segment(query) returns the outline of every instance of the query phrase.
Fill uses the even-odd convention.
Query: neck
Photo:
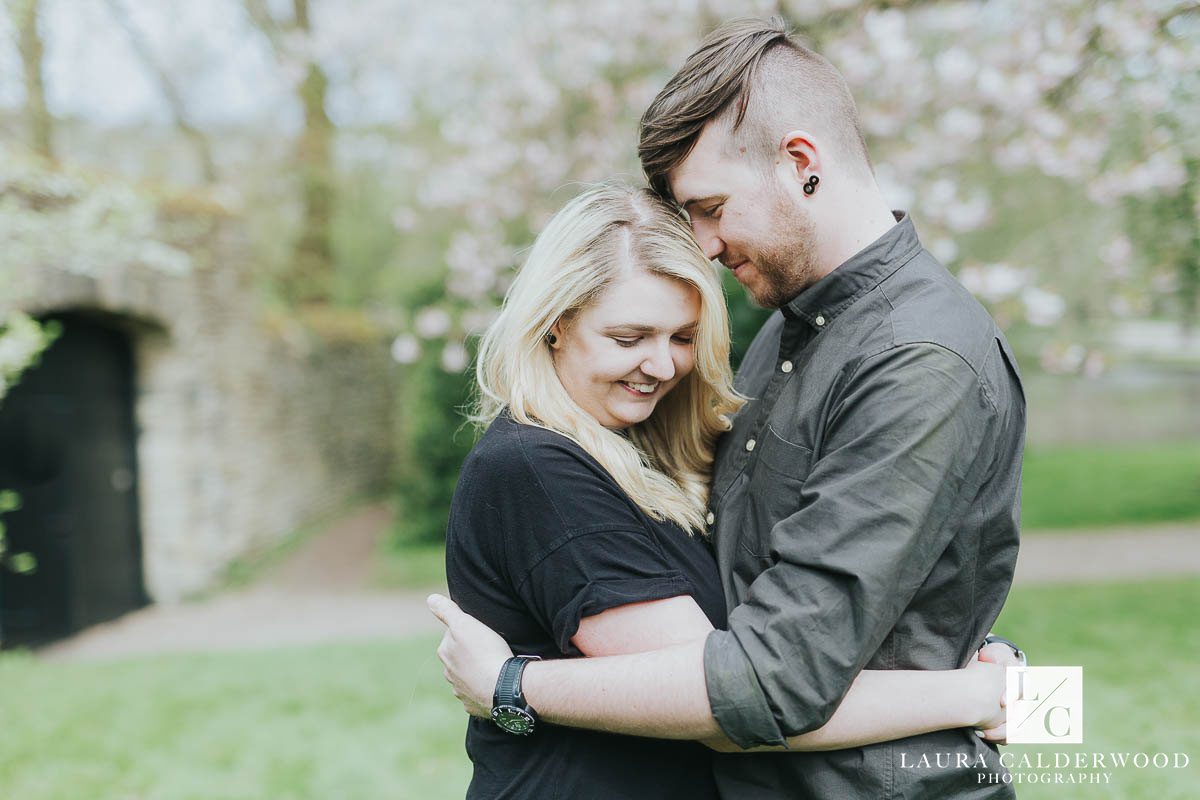
[[[895,217],[873,181],[867,186],[856,186],[848,187],[831,200],[828,210],[832,222],[825,227],[829,233],[822,243],[819,254],[820,263],[824,275],[828,274],[879,238],[896,224]]]

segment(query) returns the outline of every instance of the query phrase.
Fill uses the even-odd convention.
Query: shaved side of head
[[[802,129],[821,141],[846,168],[869,178],[872,170],[854,101],[844,77],[828,60],[793,39],[782,20],[734,19],[711,32],[649,106],[641,119],[639,155],[650,186],[659,194],[670,199],[667,174],[686,159],[706,126],[712,121],[727,125],[729,155],[745,154],[767,166],[775,160],[784,133]]]

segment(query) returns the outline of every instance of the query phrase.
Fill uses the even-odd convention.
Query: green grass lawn
[[[0,656],[0,798],[30,800],[377,800],[384,798],[462,798],[470,774],[462,744],[466,717],[446,687],[434,652],[436,636],[411,641],[199,656],[169,656],[90,664],[50,664],[19,653]]]
[[[1111,785],[1054,786],[1022,785],[1017,793],[1020,800],[1069,800],[1073,798],[1120,798],[1124,800],[1165,800],[1197,797],[1200,784],[1200,734],[1195,723],[1200,695],[1200,636],[1194,612],[1200,605],[1200,579],[1169,582],[1062,587],[1017,587],[1011,596],[995,629],[1028,649],[1032,665],[1084,666],[1084,744],[1056,746],[1010,746],[1016,753],[1055,752],[1181,752],[1190,755],[1191,765],[1187,770],[1122,770],[1113,772]]]
[[[470,770],[462,748],[464,717],[441,677],[434,653],[436,637],[420,637],[409,641],[200,656],[168,656],[89,664],[44,664],[23,653],[0,656],[0,797],[27,800],[251,800],[408,798],[426,800],[462,798]],[[1021,800],[1111,797],[1125,800],[1191,798],[1200,780],[1200,735],[1193,721],[1200,692],[1200,644],[1193,612],[1200,604],[1200,579],[1153,584],[1019,588],[1012,596],[997,629],[1027,647],[1035,663],[1085,666],[1086,728],[1084,750],[1186,752],[1193,757],[1189,771],[1117,771],[1109,787],[1022,786]]]
[[[1185,441],[1128,446],[1093,446],[1049,449],[1032,447],[1026,452],[1023,476],[1023,529],[1033,531],[1041,529],[1082,528],[1123,525],[1132,526],[1182,520],[1200,520],[1200,442]]]

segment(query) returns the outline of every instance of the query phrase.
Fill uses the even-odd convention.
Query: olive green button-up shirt
[[[715,718],[730,739],[742,746],[784,743],[784,738],[820,727],[831,715],[861,669],[953,669],[966,665],[993,624],[1008,593],[1017,555],[1025,403],[1014,357],[1003,335],[986,311],[920,244],[911,221],[899,214],[897,226],[772,315],[753,343],[738,373],[737,388],[751,398],[719,445],[710,506],[710,529],[730,613],[728,629],[710,634],[703,655],[709,696]],[[831,752],[737,755],[719,757],[716,770],[723,797],[735,798],[940,798],[1013,796],[995,749],[964,728],[872,746]]]

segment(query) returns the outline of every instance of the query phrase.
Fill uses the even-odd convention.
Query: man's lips
[[[739,271],[749,263],[748,259],[732,264],[725,264],[726,268],[730,270],[737,278],[739,274]]]

